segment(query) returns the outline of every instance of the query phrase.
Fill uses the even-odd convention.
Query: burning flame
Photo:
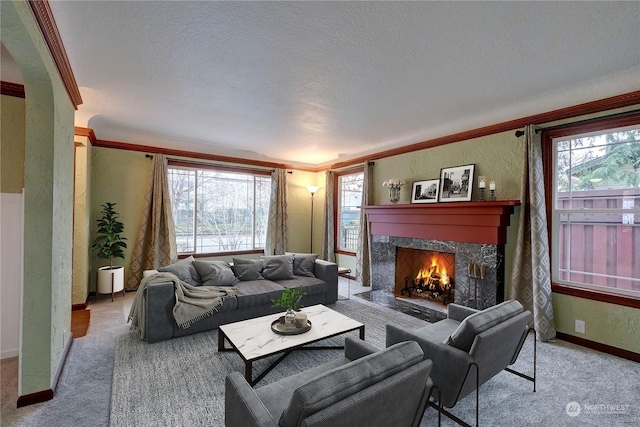
[[[437,256],[433,256],[431,262],[431,266],[421,268],[417,274],[416,279],[425,279],[425,281],[428,281],[434,273],[440,276],[440,282],[444,285],[449,284],[449,278],[447,272],[446,267],[439,265]]]

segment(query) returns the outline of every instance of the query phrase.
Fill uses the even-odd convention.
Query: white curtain
[[[320,258],[331,262],[335,262],[335,221],[334,214],[335,174],[331,171],[326,171],[325,196],[323,216],[322,243]]]
[[[520,210],[517,244],[515,251],[510,291],[510,298],[519,300],[524,307],[533,312],[533,325],[540,340],[545,341],[554,339],[556,335],[552,302],[549,249],[542,156],[541,141],[533,125],[528,125],[525,130],[526,146],[521,184],[521,194],[522,204]]]
[[[360,228],[356,258],[356,280],[364,286],[371,286],[371,278],[370,237],[370,227],[364,209],[360,209]],[[371,191],[370,186],[372,171],[372,166],[370,162],[366,160],[363,170],[362,206],[369,206],[371,198]]]
[[[143,275],[143,271],[157,268],[169,264],[177,259],[176,240],[171,204],[167,172],[167,158],[161,154],[155,154],[153,160],[153,170],[149,190],[145,199],[145,207],[143,216],[132,254],[132,260],[128,280],[126,286],[126,290],[134,290],[138,288]]]
[[[266,239],[265,246],[265,255],[277,255],[284,254],[287,249],[287,240],[286,236],[287,230],[286,224],[287,218],[287,189],[286,170],[282,169],[277,169],[272,172],[271,189]]]

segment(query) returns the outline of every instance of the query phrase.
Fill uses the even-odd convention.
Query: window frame
[[[213,170],[231,173],[235,173],[247,175],[262,176],[268,176],[270,179],[272,175],[271,170],[262,170],[229,165],[222,165],[187,161],[181,160],[169,159],[167,163],[168,168],[174,167],[195,170]],[[192,252],[178,252],[178,258],[183,259],[192,256],[195,258],[220,257],[237,255],[258,254],[264,254],[264,248],[260,249],[255,249],[235,251],[215,252],[200,253]],[[254,214],[255,217],[255,209]]]
[[[553,206],[555,193],[554,184],[554,164],[555,154],[554,139],[602,131],[636,125],[640,124],[640,111],[616,116],[592,119],[565,125],[555,126],[542,130],[541,138],[543,161],[543,169],[545,185],[545,196],[547,220],[548,242],[553,243]],[[611,293],[601,290],[590,289],[576,285],[554,282],[552,274],[552,291],[556,293],[636,308],[640,308],[640,297]],[[553,245],[549,245],[551,274],[554,268]]]
[[[353,256],[357,256],[357,251],[350,251],[340,248],[339,247],[339,216],[340,208],[339,210],[340,190],[340,177],[348,175],[352,175],[364,173],[364,168],[361,164],[360,166],[339,171],[334,172],[334,248],[334,252],[337,254],[341,254]]]

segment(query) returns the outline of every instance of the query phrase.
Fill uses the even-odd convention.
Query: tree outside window
[[[356,173],[338,176],[338,184],[337,225],[338,231],[337,236],[336,249],[351,252],[355,252],[357,249],[360,227],[360,207],[362,203],[362,193],[364,174],[360,172]]]
[[[247,251],[258,250],[264,248],[269,205],[269,199],[271,180],[270,176],[231,172],[221,170],[178,167],[169,167],[169,182],[176,233],[178,253],[192,253],[196,254]]]
[[[640,125],[615,129],[604,129],[600,131],[565,136],[553,139],[555,157],[552,217],[552,267],[554,282],[600,292],[640,297]]]

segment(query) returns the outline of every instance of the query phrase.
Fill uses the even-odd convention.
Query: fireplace
[[[446,311],[446,305],[451,302],[480,309],[489,307],[504,301],[505,255],[506,231],[515,207],[520,205],[520,201],[506,200],[491,202],[457,202],[422,205],[389,205],[364,207],[371,227],[371,273],[372,293],[385,294],[392,298],[407,300],[415,299],[437,304],[441,317]],[[447,280],[443,280],[441,268],[436,276],[428,276],[434,261],[445,266]],[[437,283],[429,278],[425,280],[422,276],[438,278]],[[447,293],[447,282],[452,290]],[[420,272],[426,266],[426,271]]]
[[[412,297],[421,298],[441,303],[446,305],[454,301],[455,289],[455,254],[450,253],[399,247],[397,249],[395,276],[395,284],[394,295],[398,297]]]

